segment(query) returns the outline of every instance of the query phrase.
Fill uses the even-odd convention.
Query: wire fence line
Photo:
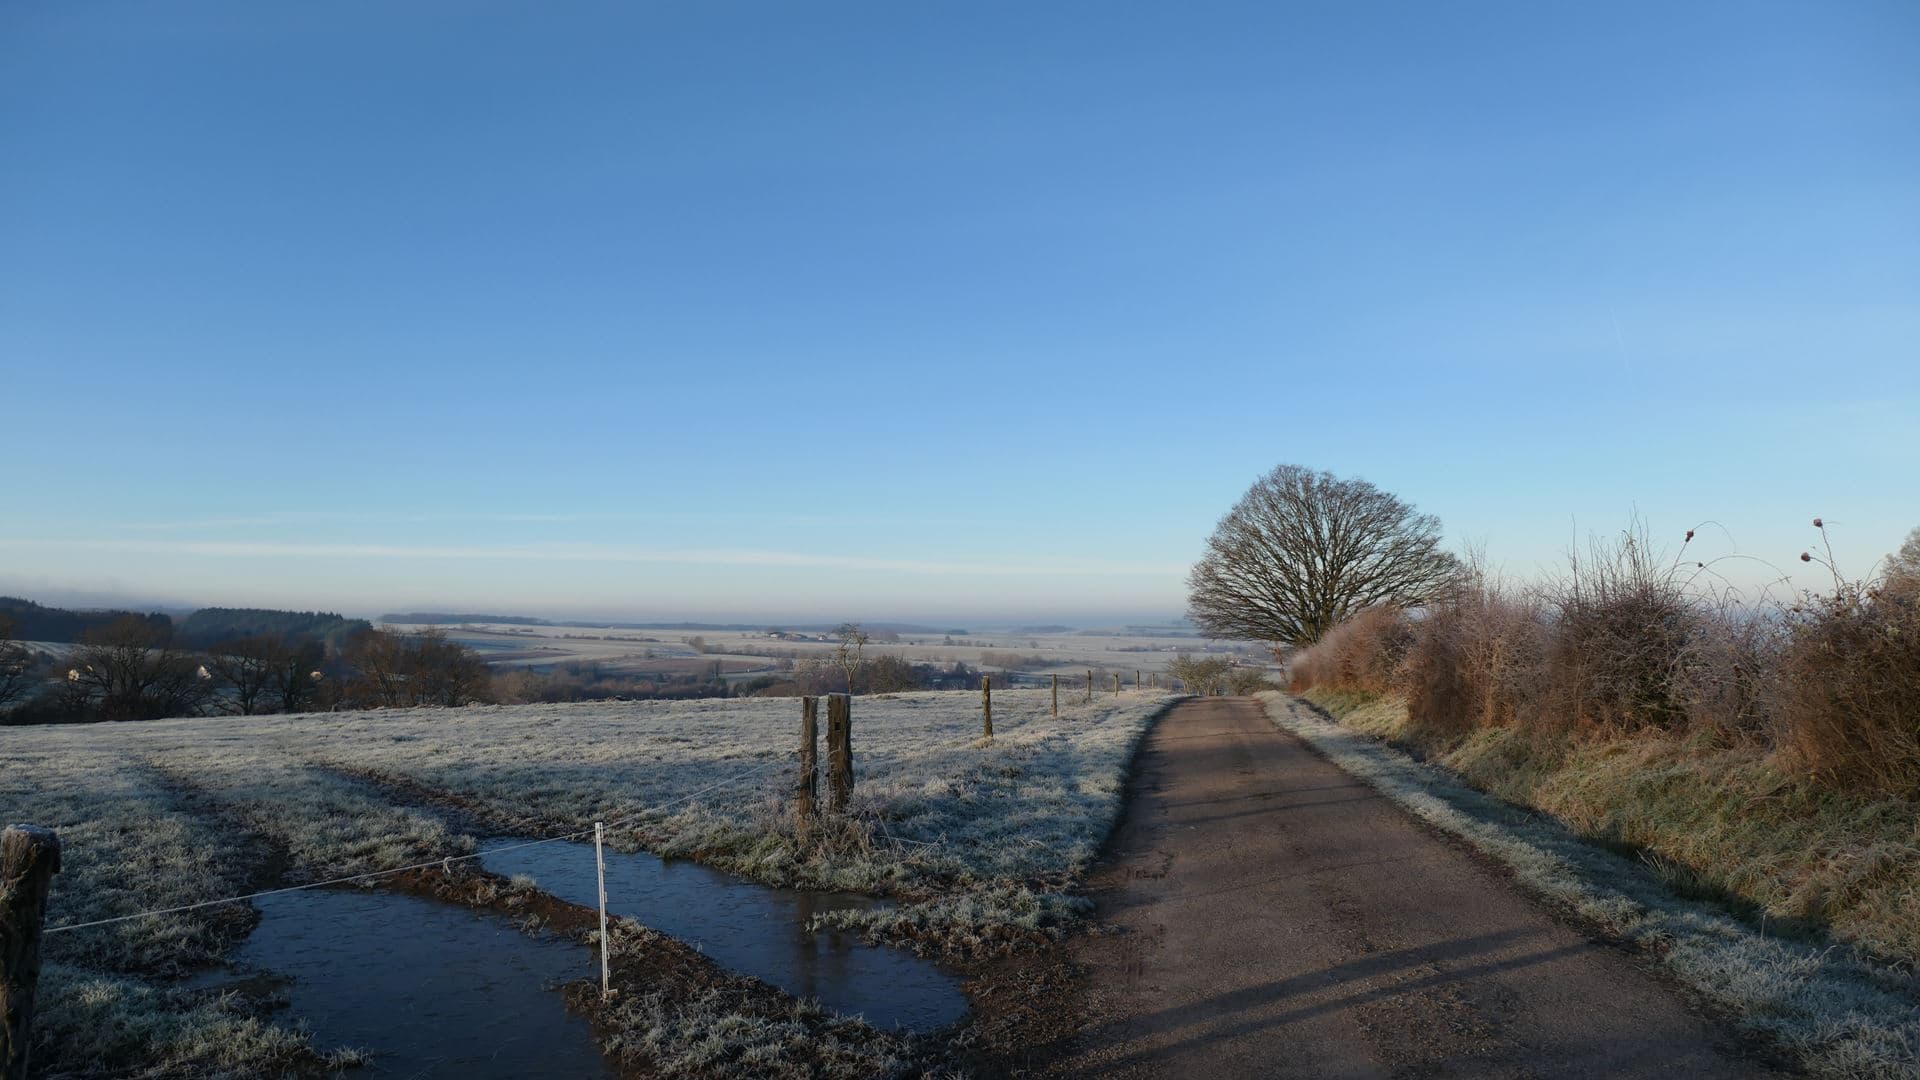
[[[453,864],[481,859],[489,855],[561,842],[581,840],[594,835],[597,827],[588,827],[571,832],[460,855],[442,857],[401,866],[346,875],[313,882],[256,891],[245,894],[45,928],[44,935],[89,929],[149,918],[242,903],[261,898],[347,884],[362,883],[409,872],[438,868],[450,869]],[[631,824],[643,817],[680,805],[719,789],[734,785],[789,763],[799,753],[795,751],[777,752],[775,760],[735,774],[681,796],[613,820],[600,823],[600,827],[611,829]],[[969,748],[991,740],[991,736],[974,735],[918,750],[922,754]],[[910,844],[925,848],[939,847],[939,842],[895,836],[881,817],[873,818],[885,840],[897,844]],[[1015,722],[1020,730],[1032,727],[1033,718],[1024,718]]]
[[[98,927],[136,920],[246,902],[254,899],[345,884],[358,883],[409,872],[439,867],[450,868],[453,863],[475,860],[492,854],[581,839],[595,834],[597,828],[590,827],[577,831],[456,856],[448,856],[403,866],[371,871],[314,882],[259,891],[242,895],[45,928],[43,933],[52,934]],[[608,829],[630,824],[644,816],[682,804],[709,792],[740,782],[787,764],[793,754],[789,752],[756,768],[744,771],[690,793],[605,824]]]

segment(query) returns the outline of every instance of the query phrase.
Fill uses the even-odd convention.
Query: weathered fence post
[[[1120,674],[1116,672],[1113,676],[1113,692],[1116,697],[1121,693],[1121,678]]]
[[[989,740],[993,737],[991,687],[990,676],[983,674],[981,681],[983,719],[983,738]]]
[[[1053,718],[1057,719],[1059,715],[1059,675],[1056,673],[1051,675],[1052,697],[1052,714]]]
[[[1092,701],[1094,689],[1094,673],[1090,668],[1087,673],[1086,701],[1090,703]]]
[[[16,824],[0,832],[0,1076],[7,1080],[26,1080],[34,1001],[41,966],[40,944],[51,878],[60,869],[60,846],[57,836],[48,829]]]
[[[803,695],[800,734],[800,772],[796,792],[796,811],[800,830],[804,839],[814,821],[816,809],[818,758],[818,697]]]
[[[1141,680],[1142,674],[1140,669],[1136,669],[1136,677],[1135,686],[1136,692],[1144,688]]]
[[[832,694],[828,700],[828,743],[830,808],[835,811],[845,811],[854,785],[850,727],[850,694]]]

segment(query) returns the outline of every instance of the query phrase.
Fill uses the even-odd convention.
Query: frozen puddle
[[[846,894],[816,893],[758,886],[688,861],[607,852],[608,912],[627,917],[697,947],[725,968],[757,978],[800,998],[813,998],[838,1013],[860,1016],[875,1027],[933,1031],[962,1019],[968,1007],[958,977],[906,951],[867,945],[854,934],[838,931],[808,932],[807,923],[816,914],[839,909],[879,907],[878,900]],[[484,868],[502,875],[526,875],[561,900],[591,908],[597,904],[594,856],[591,844],[559,843],[481,854]]]
[[[321,889],[257,898],[262,921],[232,954],[232,967],[269,976],[265,981],[290,1001],[288,1021],[305,1023],[321,1051],[347,1045],[369,1052],[371,1062],[352,1076],[453,1078],[611,1075],[586,1020],[569,1012],[554,987],[599,972],[592,951],[564,938],[527,936],[506,918],[447,903],[393,893]],[[235,981],[231,973],[197,977],[193,984],[217,988]]]

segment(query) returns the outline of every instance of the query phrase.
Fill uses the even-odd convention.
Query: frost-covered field
[[[700,858],[767,883],[866,891],[901,900],[894,914],[864,917],[873,931],[953,954],[988,952],[1007,940],[1050,932],[1072,909],[1064,891],[1095,854],[1119,808],[1125,765],[1146,723],[1173,699],[1131,692],[1064,706],[1054,721],[1044,691],[995,693],[995,741],[980,745],[977,694],[932,693],[856,699],[853,715],[856,792],[852,813],[807,846],[797,844],[789,811],[800,711],[793,698],[384,711],[15,729],[1,732],[0,818],[54,827],[62,835],[65,865],[53,892],[49,925],[63,925],[469,853],[475,832],[543,836],[612,821],[615,844]],[[298,1041],[231,1006],[168,990],[168,978],[217,959],[250,924],[244,906],[216,907],[49,936],[44,1034],[72,1061],[258,1062],[295,1052]]]

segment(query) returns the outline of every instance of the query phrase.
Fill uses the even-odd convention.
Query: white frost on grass
[[[766,883],[870,892],[905,900],[887,929],[964,952],[1060,924],[1076,907],[1065,891],[1093,857],[1118,814],[1126,764],[1147,723],[1175,698],[1130,692],[1065,703],[1056,721],[1044,691],[998,691],[994,696],[996,737],[980,744],[979,698],[967,692],[862,697],[853,702],[856,813],[828,831],[828,844],[798,846],[789,814],[801,707],[794,698],[399,710],[7,729],[8,768],[0,769],[0,818],[54,827],[62,836],[64,868],[50,898],[49,925],[56,926],[239,895],[267,885],[367,872],[471,851],[437,808],[413,805],[418,794],[440,795],[497,831],[541,837],[616,821],[615,845],[692,856]],[[76,991],[70,980],[90,973],[162,978],[217,959],[251,920],[249,908],[233,904],[48,936],[48,993]],[[172,997],[128,992],[117,997],[131,1015],[176,1007]],[[285,1052],[240,1030],[234,1053]],[[363,777],[409,788],[389,791]]]
[[[1426,822],[1460,838],[1510,867],[1523,884],[1628,940],[1644,946],[1689,987],[1734,1012],[1743,1026],[1768,1034],[1788,1048],[1814,1073],[1843,1077],[1920,1077],[1920,1005],[1912,973],[1879,965],[1842,946],[1824,946],[1762,935],[1724,912],[1675,897],[1644,865],[1581,840],[1548,818],[1510,806],[1369,737],[1331,722],[1287,694],[1261,694],[1271,719]]]

